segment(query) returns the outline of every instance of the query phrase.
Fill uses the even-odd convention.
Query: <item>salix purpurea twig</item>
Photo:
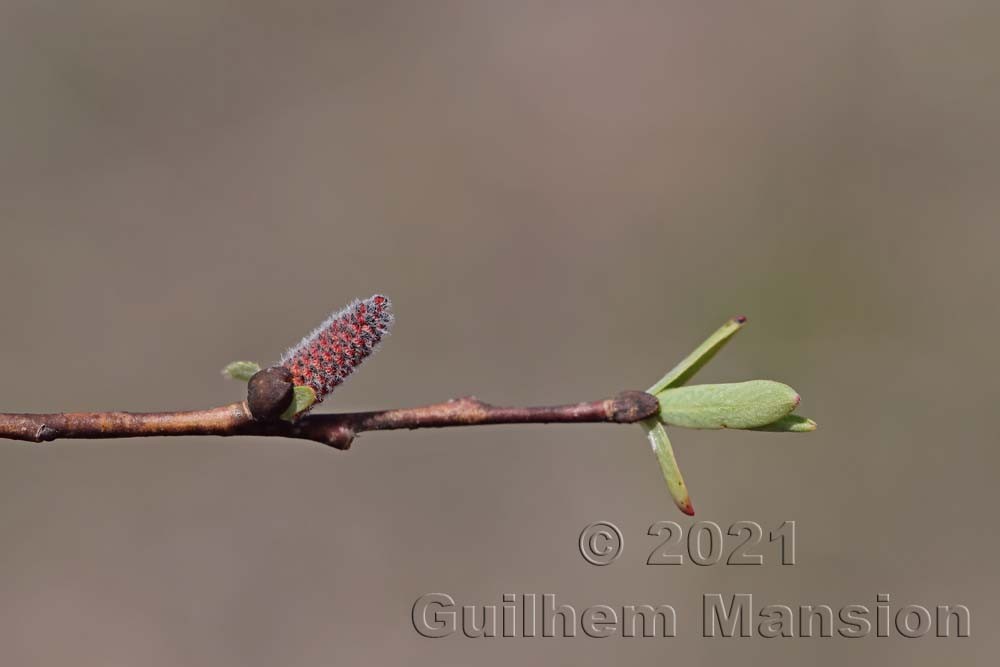
[[[660,410],[656,398],[643,392],[624,392],[613,399],[550,407],[502,407],[490,405],[470,396],[436,404],[418,407],[365,412],[305,415],[291,422],[279,419],[255,419],[246,401],[204,410],[149,413],[99,412],[38,414],[0,414],[0,437],[33,442],[43,442],[64,438],[92,439],[187,435],[244,436],[277,436],[313,440],[340,449],[348,449],[355,435],[366,431],[502,424],[607,422],[614,423],[632,423],[654,415]]]
[[[185,435],[242,436],[275,436],[313,440],[340,449],[348,449],[357,434],[367,431],[503,424],[546,423],[640,423],[649,438],[673,499],[683,512],[693,515],[693,508],[664,425],[701,429],[737,429],[794,432],[812,431],[817,427],[814,421],[792,414],[799,402],[799,394],[783,383],[765,380],[725,384],[683,386],[747,321],[742,317],[732,318],[647,391],[624,391],[611,398],[590,402],[543,407],[499,407],[469,396],[420,407],[349,413],[313,414],[309,411],[341,383],[375,350],[393,323],[389,300],[379,294],[363,301],[356,301],[334,314],[282,356],[278,364],[263,370],[254,362],[232,362],[223,371],[227,376],[247,382],[247,399],[237,403],[203,410],[148,413],[98,412],[34,414],[0,413],[0,437],[37,443],[66,438],[115,438]]]

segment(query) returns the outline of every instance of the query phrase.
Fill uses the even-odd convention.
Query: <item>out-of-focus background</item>
[[[241,389],[217,371],[233,358],[271,361],[336,307],[379,290],[393,298],[398,323],[382,350],[322,407],[340,411],[419,404],[471,393],[497,403],[526,404],[589,400],[648,385],[731,314],[748,314],[751,324],[698,378],[703,381],[780,378],[804,395],[800,411],[821,423],[814,435],[674,431],[673,439],[700,521],[797,524],[797,566],[648,566],[651,522],[691,521],[676,512],[639,428],[616,426],[520,426],[367,434],[347,454],[294,440],[190,438],[0,444],[0,662],[6,665],[103,665],[580,664],[747,661],[771,664],[986,664],[997,649],[997,449],[996,256],[1000,207],[1000,7],[974,2],[711,3],[505,2],[107,2],[82,4],[5,0],[0,7],[0,305],[0,410],[190,409],[240,399]],[[574,607],[668,602],[678,610],[678,638],[424,639],[410,624],[413,601],[429,592],[448,592],[460,604],[500,604],[503,593],[551,593]],[[893,606],[963,604],[971,609],[971,638],[702,639],[701,595],[754,593],[755,603],[867,605],[888,592]],[[597,519],[615,521],[625,536],[625,551],[613,565],[594,568],[577,553],[580,530]]]

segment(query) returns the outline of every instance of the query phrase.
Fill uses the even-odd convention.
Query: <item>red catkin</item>
[[[316,393],[316,404],[347,378],[364,359],[373,353],[393,322],[390,301],[383,295],[375,295],[365,300],[356,300],[332,315],[281,357],[280,364],[292,372],[292,381],[296,386],[311,386]]]

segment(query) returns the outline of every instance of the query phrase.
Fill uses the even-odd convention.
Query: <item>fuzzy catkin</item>
[[[364,359],[373,353],[393,322],[390,301],[383,295],[375,295],[365,300],[356,300],[333,314],[282,356],[280,363],[292,373],[292,383],[298,386],[310,386],[316,393],[316,404],[347,378]]]

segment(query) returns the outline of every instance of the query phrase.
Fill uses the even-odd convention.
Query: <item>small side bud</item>
[[[292,403],[294,391],[291,371],[281,366],[275,366],[257,372],[249,379],[247,401],[251,413],[255,420],[262,421],[274,420],[281,416]]]

